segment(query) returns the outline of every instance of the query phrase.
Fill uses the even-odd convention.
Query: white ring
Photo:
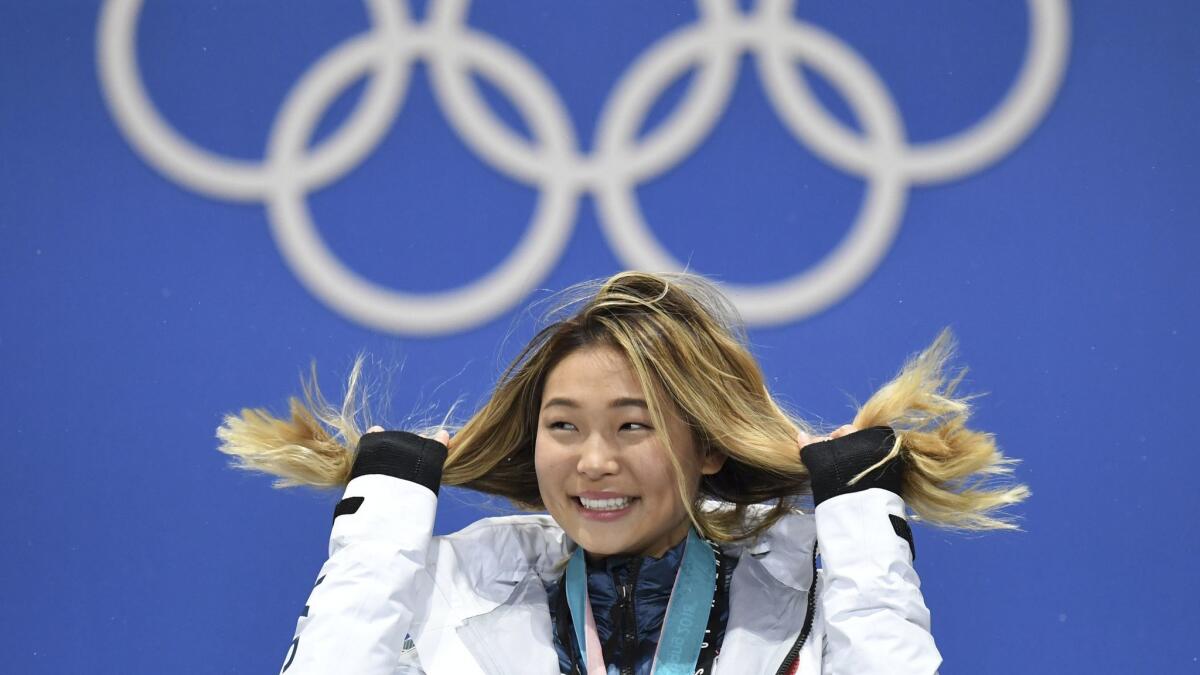
[[[319,62],[299,82],[282,106],[268,144],[268,162],[276,178],[266,199],[274,236],[290,266],[315,295],[338,311],[368,326],[391,332],[432,334],[461,330],[505,312],[531,290],[554,267],[570,235],[578,196],[570,184],[558,180],[544,184],[529,228],[517,246],[494,270],[469,284],[453,290],[427,294],[408,293],[376,284],[351,271],[331,252],[315,226],[305,200],[311,178],[286,169],[301,162],[308,140],[328,105],[367,70],[377,66],[381,72],[390,68],[378,65],[380,58],[407,60],[409,53],[389,47],[389,42],[372,37],[351,40]],[[515,96],[513,101],[530,122],[537,139],[563,131],[553,126],[553,116],[541,115],[530,109],[530,97]],[[482,71],[500,78],[493,81],[505,91],[515,86],[509,69],[499,68]],[[477,63],[497,55],[468,49],[464,50]],[[413,48],[428,47],[428,41],[416,41]]]
[[[98,25],[97,48],[98,76],[112,115],[125,136],[147,162],[178,183],[210,197],[239,201],[260,201],[265,199],[274,178],[262,163],[223,157],[196,145],[176,132],[162,117],[153,104],[142,83],[136,55],[136,25],[144,0],[107,0],[102,8]],[[387,130],[380,125],[393,118],[407,81],[392,74],[388,79],[373,79],[346,122],[314,150],[308,166],[292,169],[311,174],[314,181],[327,182],[338,178],[328,168],[339,165],[347,171],[373,148],[372,138]],[[376,37],[396,36],[409,23],[404,4],[383,0],[366,0]]]
[[[145,160],[175,182],[216,199],[264,202],[282,255],[307,287],[332,308],[371,327],[399,333],[434,334],[470,328],[507,311],[554,268],[569,238],[581,194],[595,193],[604,233],[624,265],[654,270],[680,270],[683,266],[656,240],[637,205],[636,187],[680,164],[714,130],[735,88],[740,54],[751,51],[769,101],[791,134],[823,160],[866,181],[865,199],[855,222],[833,251],[808,269],[776,283],[724,286],[750,325],[795,321],[840,300],[872,273],[896,235],[910,186],[957,179],[994,163],[1019,144],[1045,115],[1062,81],[1069,49],[1070,17],[1066,0],[1028,0],[1030,35],[1022,69],[1001,103],[978,124],[942,139],[910,145],[889,91],[865,61],[831,34],[794,18],[794,0],[761,0],[748,12],[739,11],[737,0],[697,0],[697,20],[664,36],[642,54],[618,80],[599,117],[594,151],[583,155],[564,103],[539,69],[511,46],[466,25],[469,0],[432,0],[425,21],[413,24],[403,0],[366,0],[372,29],[337,46],[310,69],[290,91],[273,124],[264,162],[233,159],[202,149],[176,132],[156,110],[143,86],[136,60],[136,26],[143,0],[105,0],[97,27],[98,76],[116,125]],[[503,174],[540,191],[532,221],[513,252],[485,276],[455,290],[426,294],[407,293],[371,283],[344,266],[331,252],[312,223],[306,194],[346,175],[376,147],[403,106],[415,58],[428,62],[436,101],[452,127],[484,162]],[[847,128],[819,104],[794,66],[798,58],[822,72],[849,103],[864,132]],[[367,89],[345,122],[314,149],[306,146],[321,115],[338,93],[369,72]],[[514,132],[491,110],[473,82],[471,70],[488,79],[509,97],[531,131],[532,141]],[[644,138],[637,135],[653,103],[691,67],[697,71],[682,101]]]
[[[909,145],[900,160],[910,183],[926,184],[956,179],[983,168],[1010,151],[1024,139],[1046,112],[1061,82],[1065,69],[1069,40],[1069,11],[1064,0],[1027,0],[1031,35],[1020,74],[1000,105],[983,120],[968,129],[947,138]],[[759,72],[765,76],[769,70],[772,85],[766,88],[783,121],[830,164],[863,176],[877,158],[870,148],[863,146],[858,135],[829,114],[808,89],[799,73],[787,66],[777,50],[760,51]],[[790,22],[794,3],[790,0],[765,0],[758,9],[765,32]]]
[[[871,166],[864,204],[855,225],[831,253],[809,270],[782,281],[758,285],[723,284],[747,322],[761,325],[782,323],[824,308],[857,286],[874,268],[895,235],[906,197],[906,185],[895,161],[903,144],[903,133],[888,94],[865,63],[833,37],[810,25],[796,24],[783,31],[773,32],[771,48],[804,58],[838,88],[854,110],[881,158],[891,158]],[[655,271],[681,271],[686,267],[665,250],[652,235],[641,214],[633,186],[612,181],[598,187],[598,200],[611,244],[624,262],[632,266]],[[640,119],[626,124],[625,129],[638,129]]]

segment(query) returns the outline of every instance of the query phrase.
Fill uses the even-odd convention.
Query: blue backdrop
[[[732,285],[752,325],[751,338],[777,393],[815,421],[835,426],[944,325],[956,330],[979,402],[978,425],[995,432],[1035,496],[1019,509],[1025,532],[969,536],[918,528],[919,568],[947,673],[1200,672],[1195,464],[1188,419],[1197,408],[1197,141],[1200,110],[1200,5],[1184,0],[1137,5],[1115,2],[804,1],[797,9],[661,2],[420,3],[405,17],[390,3],[53,1],[0,5],[0,405],[4,429],[4,600],[0,605],[4,671],[15,673],[275,673],[323,555],[334,495],[270,490],[268,479],[230,471],[212,435],[223,413],[245,406],[281,407],[312,359],[331,394],[359,350],[373,355],[391,426],[477,404],[532,328],[519,308],[554,288],[656,261],[684,265]],[[454,493],[441,500],[438,531],[452,531],[480,515],[477,495]]]

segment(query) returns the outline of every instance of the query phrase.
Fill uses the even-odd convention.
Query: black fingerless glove
[[[883,458],[891,449],[895,441],[894,431],[888,426],[879,426],[858,431],[836,439],[814,443],[804,447],[801,452],[801,460],[810,473],[813,496],[815,506],[830,498],[875,487],[884,489],[900,495],[904,468],[901,456],[897,456],[883,466],[868,474],[853,485],[847,485],[848,481]]]
[[[369,474],[382,474],[410,481],[428,488],[437,495],[443,466],[449,449],[438,441],[403,431],[384,431],[364,434],[360,439],[356,456],[350,475],[350,479]]]

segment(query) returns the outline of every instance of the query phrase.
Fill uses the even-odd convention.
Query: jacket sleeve
[[[817,536],[821,549],[823,585],[819,598],[825,623],[825,641],[822,672],[826,675],[862,675],[880,673],[895,675],[935,673],[942,660],[930,632],[930,615],[920,591],[920,581],[914,569],[911,535],[904,519],[904,504],[900,496],[885,489],[873,488],[839,495],[823,501],[815,510]]]
[[[386,675],[394,672],[411,625],[427,602],[433,584],[425,572],[425,560],[431,539],[436,506],[436,490],[445,453],[445,446],[401,432],[364,435],[352,477],[335,512],[328,559],[322,567],[301,616],[280,672],[289,675],[325,674],[338,672],[365,675]],[[375,446],[386,440],[385,447],[367,448],[369,438],[375,437]]]

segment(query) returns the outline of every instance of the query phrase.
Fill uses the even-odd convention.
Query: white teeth
[[[591,499],[579,497],[581,504],[586,508],[590,510],[607,511],[618,510],[626,507],[632,502],[632,498],[628,497],[609,499]]]

